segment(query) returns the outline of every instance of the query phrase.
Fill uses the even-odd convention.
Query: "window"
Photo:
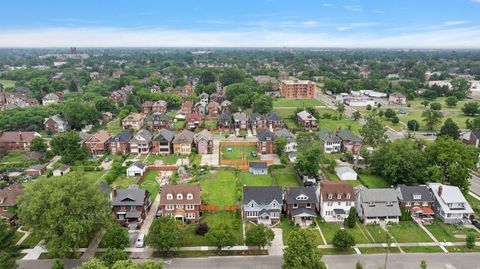
[[[351,202],[346,202],[346,206],[351,206]]]
[[[192,200],[193,198],[193,194],[189,193],[188,195],[187,193],[187,200]]]
[[[176,198],[177,196],[177,200],[182,200],[183,199],[183,195],[181,194],[177,194]]]
[[[311,204],[309,203],[307,203],[306,206],[306,208],[311,208]]]
[[[406,205],[407,206],[411,206],[411,202],[406,202],[405,206]]]
[[[293,208],[298,208],[298,204],[293,204]]]
[[[418,200],[421,199],[421,195],[419,194],[414,194],[413,197],[414,200]]]
[[[350,193],[347,193],[346,195],[346,199],[350,199],[351,196]]]
[[[174,209],[174,206],[172,205],[166,205],[166,210],[169,210],[170,211]]]
[[[341,202],[338,202],[338,206],[342,205],[341,204]]]
[[[193,210],[194,209],[194,205],[187,205],[185,206],[186,210]]]
[[[393,205],[394,204],[390,201],[389,201],[386,203],[387,207],[392,207]]]
[[[337,194],[337,199],[341,199],[342,195],[341,194]]]
[[[173,200],[173,195],[171,194],[167,194],[167,200]]]
[[[369,202],[369,207],[375,207],[375,203],[373,202]]]
[[[183,205],[176,205],[176,208],[179,209],[183,209]]]
[[[333,202],[329,202],[328,201],[327,206],[333,206]]]
[[[328,199],[332,199],[333,198],[333,194],[329,193],[328,195]]]

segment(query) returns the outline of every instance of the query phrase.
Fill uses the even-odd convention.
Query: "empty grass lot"
[[[222,207],[225,206],[237,205],[236,192],[236,187],[235,176],[233,171],[229,171],[219,170],[209,174],[205,176],[200,179],[200,183],[202,188],[202,202],[209,205],[214,205]]]
[[[106,124],[106,130],[112,134],[113,136],[120,133],[122,131],[121,122],[119,118],[116,118]]]
[[[147,164],[153,164],[156,162],[154,161],[160,160],[162,161],[164,165],[171,165],[176,164],[177,160],[181,158],[185,158],[188,156],[169,154],[171,155],[164,155],[166,156],[158,155],[150,155],[146,161]]]
[[[273,175],[275,178],[276,185],[283,187],[291,187],[300,186],[300,182],[299,181],[296,173],[293,169],[292,167],[287,167],[285,168],[277,169],[273,169],[272,171]]]
[[[396,241],[400,243],[419,242],[432,242],[432,240],[417,224],[412,221],[400,221],[400,224],[391,224],[387,225],[387,229],[391,235],[395,238]]]
[[[243,237],[242,222],[238,213],[233,212],[219,211],[220,212],[209,213],[204,213],[200,221],[201,223],[205,222],[208,223],[209,228],[213,229],[220,224],[225,224],[229,226],[233,232],[237,245],[243,244]],[[213,244],[208,241],[205,236],[196,235],[195,231],[197,226],[196,224],[192,224],[185,226],[185,241],[187,246],[212,246]]]
[[[374,242],[370,236],[369,238],[368,234],[365,234],[365,233],[360,226],[361,225],[356,225],[353,229],[345,227],[344,229],[350,233],[355,239],[357,244],[359,244],[374,243]],[[333,239],[336,233],[340,230],[340,226],[338,224],[332,223],[319,223],[321,229],[326,239],[328,244],[332,244],[333,243]]]
[[[387,235],[386,231],[382,229],[379,225],[375,224],[365,225],[362,224],[358,226],[364,231],[367,236],[372,238],[374,243],[386,243],[387,241]]]
[[[466,237],[466,233],[472,232],[476,233],[475,230],[466,228],[460,225],[444,224],[440,219],[435,219],[433,223],[425,226],[434,236],[438,241],[443,242],[464,242]],[[477,236],[478,238],[478,233]]]
[[[272,179],[270,175],[254,175],[248,172],[244,171],[240,173],[238,180],[240,180],[242,187],[243,185],[252,186],[272,186],[273,184]]]
[[[437,246],[420,246],[418,247],[402,247],[402,250],[407,253],[439,253],[444,251],[439,247]]]
[[[221,151],[221,158],[225,160],[242,160],[244,155],[249,160],[257,160],[261,159],[257,156],[258,157],[252,157],[251,153],[252,151],[256,151],[256,146],[222,146]],[[233,151],[228,151],[229,148],[233,149],[231,150]]]
[[[364,173],[360,173],[358,176],[359,180],[362,184],[368,188],[388,188],[391,186],[390,185],[386,180],[379,176],[371,174]]]
[[[282,216],[281,219],[280,228],[282,228],[282,233],[284,244],[287,245],[287,241],[290,234],[294,231],[301,229],[300,227],[295,225],[291,222],[288,220],[286,216]],[[308,227],[307,229],[309,230],[316,241],[319,245],[323,244],[323,241],[317,229],[312,227]]]
[[[151,202],[155,201],[155,199],[160,190],[160,186],[156,179],[156,177],[159,173],[161,171],[149,171],[145,177],[140,185],[140,188],[148,190],[151,194],[150,199]]]
[[[23,162],[23,158],[25,155],[25,153],[23,152],[9,152],[1,157],[0,162],[3,163],[12,163]]]
[[[276,107],[287,107],[300,108],[307,107],[322,106],[326,105],[321,101],[316,99],[287,99],[281,98],[273,101],[273,106]]]

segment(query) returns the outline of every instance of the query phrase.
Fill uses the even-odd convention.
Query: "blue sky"
[[[256,47],[347,47],[480,48],[480,0],[380,0],[358,1],[288,0],[188,0],[162,1],[134,0],[60,1],[17,0],[2,2],[0,21],[0,47],[73,46],[165,46],[235,47],[239,46]]]

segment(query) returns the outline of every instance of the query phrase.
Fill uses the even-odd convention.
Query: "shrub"
[[[471,232],[469,232],[466,237],[466,247],[469,249],[473,249],[475,246],[476,237],[475,233]]]
[[[204,222],[205,223],[199,223],[196,228],[196,234],[203,236],[204,235],[209,231],[209,228],[208,223]]]

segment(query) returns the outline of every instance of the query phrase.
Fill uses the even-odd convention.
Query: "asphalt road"
[[[470,185],[470,191],[471,191],[480,196],[480,177],[472,173],[471,172]]]

